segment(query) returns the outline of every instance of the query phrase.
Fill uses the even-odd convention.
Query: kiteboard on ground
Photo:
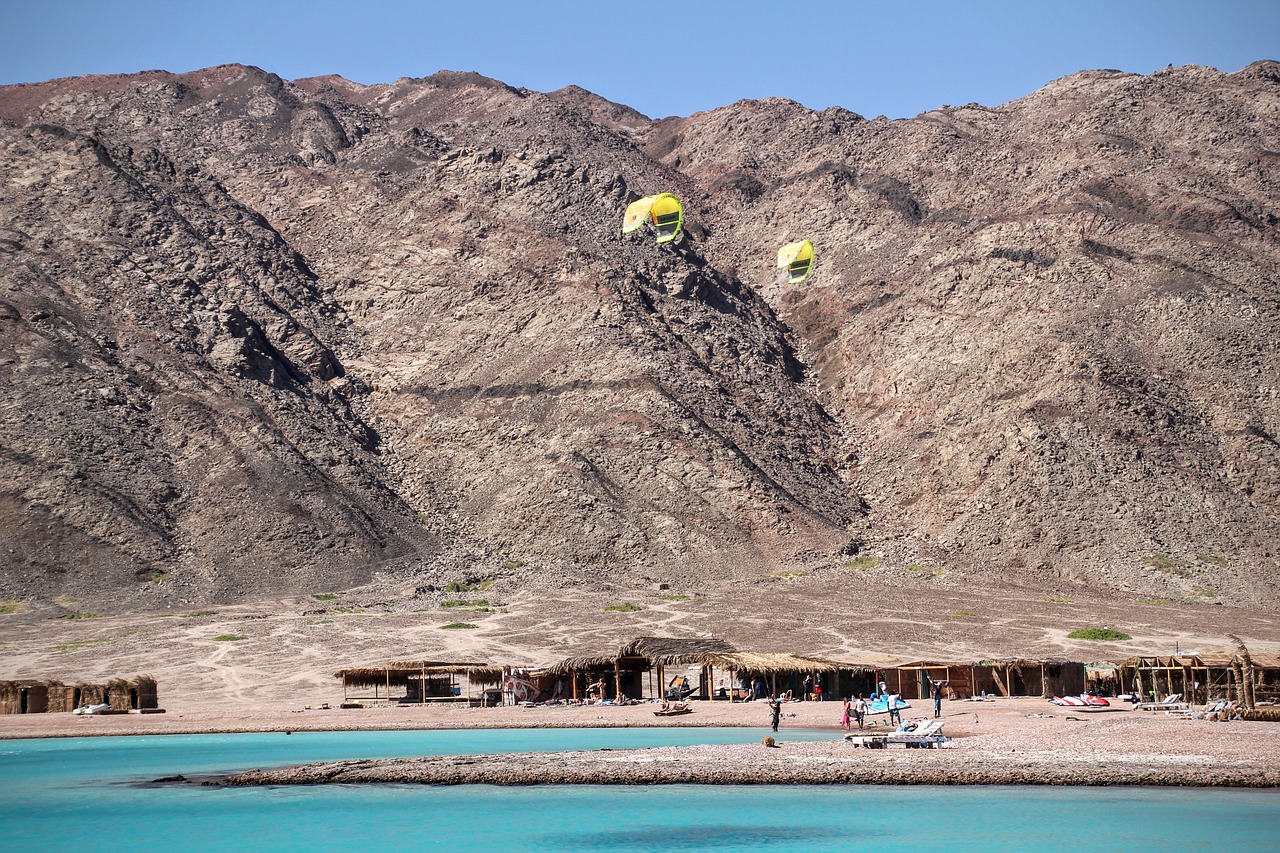
[[[787,284],[798,284],[807,279],[811,273],[814,260],[814,247],[811,241],[806,240],[786,244],[778,250],[777,263],[777,269],[787,269]]]
[[[676,239],[682,229],[683,221],[682,205],[676,196],[669,193],[662,193],[642,198],[629,204],[625,212],[622,234],[630,234],[648,223],[653,231],[658,244],[668,243]]]

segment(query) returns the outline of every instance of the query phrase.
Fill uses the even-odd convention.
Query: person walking
[[[863,696],[859,694],[856,701],[853,706],[853,712],[860,731],[864,726],[865,715],[869,709],[869,704]]]
[[[842,715],[840,721],[842,729],[847,732],[850,724],[851,708],[851,701],[849,697],[847,697],[843,700]]]
[[[777,732],[779,726],[781,711],[781,702],[776,696],[770,696],[769,703],[769,707],[771,715],[771,725],[772,731]]]

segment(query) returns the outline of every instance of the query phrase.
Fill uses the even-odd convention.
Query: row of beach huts
[[[129,679],[117,678],[102,682],[80,682],[69,684],[54,680],[34,679],[0,680],[0,714],[17,714],[63,712],[92,709],[97,713],[159,712],[157,681],[153,676],[143,675]]]
[[[936,683],[946,699],[965,699],[977,696],[1038,697],[1128,694],[1150,700],[1176,694],[1190,704],[1206,704],[1222,699],[1252,706],[1280,701],[1280,655],[1250,655],[1237,652],[1140,656],[1112,663],[1022,658],[982,660],[976,662],[916,661],[894,664],[869,664],[785,653],[742,651],[717,638],[639,637],[612,650],[575,655],[545,667],[533,668],[474,661],[412,659],[345,668],[333,674],[341,681],[344,705],[452,702],[479,705],[673,698],[736,702],[767,696],[837,699],[889,690],[908,700],[927,698]],[[67,712],[93,707],[104,713],[146,713],[159,711],[157,681],[149,675],[97,683],[74,683],[35,679],[0,680],[0,714]]]
[[[825,700],[877,693],[882,686],[908,700],[926,698],[936,683],[946,698],[965,699],[980,695],[1050,697],[1093,693],[1112,696],[1126,693],[1146,698],[1181,694],[1188,703],[1205,704],[1220,699],[1255,702],[1280,699],[1280,656],[1230,653],[1135,657],[1113,663],[1021,658],[969,662],[919,661],[881,665],[790,654],[740,651],[721,639],[640,637],[609,651],[576,655],[542,668],[514,667],[479,661],[399,660],[338,670],[334,676],[342,681],[345,704],[456,702],[484,705],[563,701],[679,698],[738,701],[769,695],[812,696],[817,686]]]

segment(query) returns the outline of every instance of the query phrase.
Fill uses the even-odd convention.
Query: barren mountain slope
[[[111,589],[126,583],[93,568],[96,557],[54,547],[83,537],[100,550],[125,548],[112,527],[120,514],[146,531],[113,566],[136,560],[135,588],[153,597],[234,598],[272,584],[302,590],[349,586],[377,569],[410,570],[433,563],[435,541],[445,542],[444,565],[482,575],[524,562],[556,563],[568,574],[650,573],[663,578],[759,569],[797,552],[839,550],[862,506],[829,464],[835,426],[796,381],[801,370],[772,311],[754,292],[706,265],[694,249],[676,252],[616,240],[617,212],[628,196],[622,164],[661,175],[624,137],[571,111],[585,100],[609,119],[631,117],[579,92],[534,96],[465,74],[363,90],[390,118],[337,98],[331,82],[311,81],[315,96],[254,69],[228,67],[176,78],[157,74],[7,89],[7,178],[12,240],[7,245],[12,384],[57,413],[52,429],[32,432],[26,407],[8,410],[14,539],[34,548],[24,528],[48,517],[47,558],[14,551],[5,579],[17,596],[88,593],[94,582],[61,582],[48,567],[70,561]],[[41,320],[69,327],[73,361],[89,359],[94,372],[164,374],[167,380],[121,414],[143,409],[146,429],[122,425],[79,374],[59,383],[37,377],[54,369],[20,341],[48,342]],[[74,436],[103,432],[120,445],[66,451]],[[66,464],[71,501],[41,483]],[[427,130],[396,126],[443,113],[453,120]],[[204,419],[174,417],[194,396]],[[328,512],[346,513],[362,526],[346,530]]]
[[[0,382],[4,385],[0,596],[32,599],[106,591],[168,603],[349,587],[382,572],[430,587],[451,576],[523,578],[540,565],[569,582],[715,583],[788,566],[832,565],[861,550],[892,566],[941,563],[954,577],[1072,579],[1164,597],[1274,605],[1280,470],[1277,327],[1280,88],[1275,62],[1231,74],[1190,67],[1147,76],[1085,72],[997,109],[968,105],[892,122],[769,99],[659,123],[574,88],[544,95],[455,72],[367,88],[334,77],[287,82],[251,67],[71,80],[0,89]],[[617,235],[626,201],[662,189],[685,199],[690,237],[677,251]],[[770,257],[780,243],[806,236],[819,245],[817,274],[799,288],[776,285]]]
[[[755,282],[767,282],[769,250],[787,240],[810,236],[821,248],[817,275],[797,288],[761,287],[796,334],[821,386],[820,400],[857,438],[863,462],[857,482],[884,517],[902,517],[907,531],[995,567],[1035,567],[1170,595],[1274,602],[1280,492],[1280,404],[1276,386],[1280,199],[1280,66],[1266,61],[1228,76],[1205,68],[1172,69],[1147,77],[1110,72],[1083,72],[1005,106],[945,108],[905,122],[863,121],[836,109],[816,114],[784,101],[748,103],[654,126],[645,150],[696,178],[734,226],[718,229],[707,257]]]

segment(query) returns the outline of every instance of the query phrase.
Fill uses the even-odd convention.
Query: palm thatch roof
[[[731,654],[736,650],[724,640],[713,638],[684,639],[653,637],[642,637],[633,640],[620,648],[618,657],[638,657],[648,659],[651,663],[665,666],[700,662],[706,655],[723,654]]]
[[[1124,661],[1121,665],[1130,668],[1146,667],[1151,668],[1199,668],[1203,667],[1214,668],[1229,668],[1237,655],[1233,652],[1225,651],[1218,651],[1195,654],[1169,655],[1148,655],[1132,657]],[[1255,669],[1280,669],[1280,655],[1262,653],[1250,655],[1252,664]]]
[[[397,686],[404,686],[419,681],[426,675],[465,675],[472,683],[500,683],[502,678],[502,669],[484,662],[418,660],[390,661],[384,664],[344,668],[334,673],[334,677],[343,680],[345,684],[356,686],[372,686],[389,684]]]
[[[973,666],[998,667],[1036,667],[1048,665],[1083,665],[1082,661],[1059,658],[1046,658],[1041,660],[1024,658],[1010,658],[1008,659],[989,659],[976,662]]]
[[[686,639],[642,637],[625,644],[614,654],[585,654],[567,658],[549,667],[546,672],[551,675],[565,675],[575,671],[606,670],[618,665],[624,669],[647,669],[654,666],[695,665],[753,673],[768,674],[787,672],[815,672],[864,667],[856,664],[848,664],[812,657],[781,653],[740,652],[722,640],[711,638]]]
[[[846,667],[836,662],[812,657],[781,653],[734,652],[729,654],[708,655],[707,663],[722,669],[729,669],[741,672],[767,674],[790,672],[832,672]]]
[[[548,667],[546,673],[553,676],[567,675],[575,671],[584,671],[614,669],[615,664],[626,670],[647,669],[653,666],[668,666],[684,664],[704,664],[704,658],[718,654],[734,653],[734,648],[724,641],[714,638],[693,638],[687,639],[652,637],[641,637],[624,644],[612,653],[593,652],[568,657]]]

